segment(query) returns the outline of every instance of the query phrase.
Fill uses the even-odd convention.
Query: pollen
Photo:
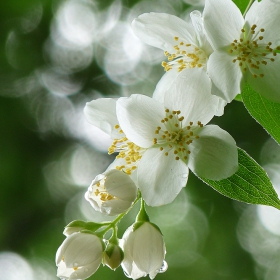
[[[199,138],[199,134],[203,126],[200,120],[195,123],[191,121],[187,123],[189,125],[185,125],[185,118],[181,114],[181,110],[173,110],[165,109],[166,117],[160,121],[163,123],[162,127],[157,127],[154,135],[153,142],[154,148],[159,148],[160,151],[164,151],[164,155],[168,156],[170,152],[175,155],[174,160],[182,160],[186,162],[190,153],[189,145],[190,145]]]
[[[231,61],[235,64],[238,60],[238,64],[241,68],[243,72],[250,72],[254,78],[262,77],[265,75],[259,65],[263,65],[263,66],[275,61],[272,57],[277,55],[277,50],[279,50],[280,46],[275,47],[277,48],[272,48],[272,43],[265,41],[265,28],[260,28],[254,23],[246,33],[245,27],[241,30],[241,34],[239,40],[235,39],[230,45],[228,52],[231,56],[232,55],[236,57]]]
[[[123,159],[125,163],[124,165],[114,167],[118,170],[122,170],[129,175],[133,174],[132,173],[136,168],[138,162],[142,157],[142,155],[146,149],[142,148],[138,146],[132,142],[125,136],[123,136],[123,137],[115,139],[113,141],[111,145],[108,149],[108,154],[114,154],[112,153],[118,152],[119,154],[115,157],[118,159]],[[159,134],[160,127],[157,127],[157,130],[155,130],[155,134]],[[154,144],[157,144],[157,138],[154,138],[153,141]],[[115,129],[117,130],[120,128],[119,125],[115,125]],[[118,132],[122,134],[124,132],[120,129]]]
[[[175,35],[174,40],[176,43],[173,47],[173,48],[176,52],[170,54],[168,51],[164,51],[164,54],[167,58],[168,62],[163,61],[162,64],[161,64],[166,72],[170,71],[172,69],[177,69],[178,72],[180,72],[187,68],[192,68],[199,67],[197,68],[205,67],[207,62],[208,58],[204,51],[193,45],[187,42],[183,39],[176,36]]]

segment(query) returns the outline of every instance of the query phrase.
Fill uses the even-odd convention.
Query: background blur
[[[151,95],[157,82],[164,72],[160,64],[164,58],[163,51],[142,44],[131,32],[130,23],[135,17],[144,12],[166,12],[188,20],[188,12],[202,7],[192,8],[181,0],[63,0],[10,0],[0,2],[0,147],[0,280],[56,280],[55,252],[65,238],[62,233],[65,225],[75,219],[98,221],[107,219],[94,211],[83,196],[87,188],[96,175],[104,171],[113,159],[107,152],[110,141],[107,136],[87,123],[83,114],[83,108],[86,102],[101,97],[128,96],[133,93]],[[249,280],[260,279],[279,280],[280,270],[280,212],[269,207],[248,205],[227,199],[202,183],[194,176],[190,176],[189,183],[172,204],[148,210],[152,222],[156,223],[163,232],[167,248],[166,260],[169,266],[166,272],[158,275],[156,279],[225,280]],[[280,149],[259,125],[249,116],[242,103],[234,101],[226,107],[224,116],[213,119],[212,123],[218,124],[234,137],[239,147],[244,149],[267,170],[273,181],[276,189],[280,189]],[[90,279],[126,279],[120,267],[114,272],[105,267],[101,267]],[[132,222],[137,209],[124,219],[119,232],[120,236]]]

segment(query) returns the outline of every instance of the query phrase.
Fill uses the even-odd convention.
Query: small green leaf
[[[280,144],[280,104],[272,101],[268,100],[255,91],[247,84],[242,91],[242,96],[243,102],[245,106],[248,111],[256,121],[260,123],[271,136]]]
[[[246,9],[246,8],[248,5],[250,1],[248,0],[233,0],[233,1],[240,10],[242,14],[243,14]]]
[[[270,180],[266,173],[258,163],[253,160],[246,152],[239,148],[238,147],[239,168],[237,172],[230,177],[226,179],[218,181],[208,180],[210,179],[200,178],[200,179],[220,193],[230,198],[243,202],[253,204],[261,204],[265,205],[272,206],[280,210],[280,201],[277,194],[274,189]]]

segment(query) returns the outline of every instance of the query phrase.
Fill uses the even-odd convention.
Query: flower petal
[[[273,44],[277,39],[277,45],[280,44],[279,40],[280,38],[279,34],[280,18],[280,1],[274,2],[269,0],[264,1],[254,1],[248,12],[245,17],[245,19],[250,25],[257,24],[257,30],[264,27],[265,31],[263,34],[265,42],[268,43],[270,40]]]
[[[136,18],[132,23],[132,28],[135,34],[144,42],[155,47],[159,48],[172,53],[174,52],[173,46],[178,44],[174,41],[174,37],[178,37],[188,41],[188,42],[195,45],[195,33],[193,27],[189,24],[183,20],[175,16],[169,14],[161,13],[145,13]]]
[[[108,177],[106,177],[105,186],[107,192],[120,199],[123,201],[127,201],[131,203],[136,199],[137,193],[137,188],[134,183],[130,177],[130,176],[123,172],[118,170],[113,169],[109,171],[108,171],[104,174]]]
[[[227,178],[234,174],[238,168],[238,154],[236,145],[235,141],[230,134],[223,130],[219,127],[215,125],[210,125],[203,127],[199,135],[199,139],[195,140],[189,147],[191,152],[189,158],[188,166],[194,173],[201,177],[213,180],[219,180]]]
[[[73,272],[70,279],[76,280],[85,279],[89,277],[96,272],[99,267],[101,263],[102,257],[102,253],[100,259],[97,260],[85,266],[80,268]]]
[[[215,85],[219,91],[216,91],[216,93],[223,93],[222,98],[229,102],[233,100],[237,94],[241,92],[241,85],[243,76],[240,67],[237,63],[232,63],[233,57],[229,54],[222,52],[216,51],[210,56],[207,68],[208,74]]]
[[[147,205],[152,206],[158,206],[162,205],[167,204],[173,201],[180,191],[186,185],[188,177],[188,168],[185,163],[180,160],[175,160],[175,156],[171,153],[167,156],[165,156],[164,151],[160,151],[159,148],[152,148],[147,150],[141,159],[138,168],[137,178],[138,186]]]
[[[133,142],[137,145],[143,148],[147,148],[153,146],[153,140],[155,136],[155,129],[162,124],[161,121],[165,116],[165,113],[163,105],[157,101],[149,97],[142,95],[138,94],[134,94],[128,98],[124,97],[118,99],[116,109],[117,107],[117,115],[120,125],[126,136],[129,140]]]
[[[99,98],[101,99],[94,100],[90,102],[87,102],[85,108],[84,107],[84,112],[88,121],[92,124],[111,136],[111,138],[115,138],[113,137],[117,135],[115,129],[114,131],[114,126],[119,123],[118,122],[116,114],[116,101],[115,99],[107,98]]]
[[[134,261],[137,265],[139,269],[147,273],[153,272],[160,269],[162,265],[165,255],[165,246],[162,235],[158,229],[153,226],[150,222],[146,222],[137,229],[134,234],[138,237],[134,239],[133,249],[133,253]]]
[[[244,23],[243,17],[240,11],[233,1],[229,0],[205,0],[205,6],[203,15],[204,19],[204,26],[208,37],[214,48],[215,49],[219,49],[223,47],[228,46],[236,39],[239,39]]]
[[[270,62],[270,61],[265,65],[260,64],[260,68],[259,71],[263,73],[264,73],[264,77],[260,78],[260,77],[255,78],[254,79],[252,75],[248,75],[247,79],[252,88],[257,92],[269,100],[280,103],[280,92],[279,88],[280,72],[279,73],[280,65],[280,54],[278,54],[275,58],[274,56],[275,61],[274,62]]]
[[[171,110],[180,110],[183,117],[184,115],[183,126],[186,125],[191,121],[195,123],[200,120],[204,124],[208,123],[212,119],[216,112],[219,104],[219,99],[215,96],[211,94],[211,82],[206,72],[201,68],[192,68],[190,69],[184,69],[181,73],[175,80],[165,95],[164,103],[165,107]]]
[[[164,74],[158,83],[155,90],[153,94],[153,98],[158,101],[162,103],[164,103],[164,94],[168,91],[172,84],[178,76],[179,75],[184,72],[178,72],[178,71],[175,67]]]

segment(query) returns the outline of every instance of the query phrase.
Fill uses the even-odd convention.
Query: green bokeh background
[[[65,147],[70,146],[79,141],[50,132],[46,134],[40,133],[37,122],[29,107],[29,96],[17,94],[12,86],[15,81],[28,76],[37,68],[48,63],[42,51],[44,44],[50,33],[50,25],[54,15],[54,9],[59,3],[55,1],[23,0],[19,1],[11,0],[0,2],[0,125],[1,129],[0,144],[0,251],[9,251],[17,253],[32,263],[37,259],[46,262],[49,274],[53,276],[56,272],[56,267],[54,262],[56,250],[64,239],[62,232],[65,225],[64,213],[67,200],[54,200],[50,194],[43,173],[44,166],[51,161],[59,160]],[[193,263],[186,260],[186,265],[175,266],[169,265],[167,272],[157,275],[157,279],[221,280],[262,279],[256,276],[256,264],[252,256],[241,247],[237,237],[236,228],[242,212],[237,209],[242,209],[247,206],[222,196],[191,175],[185,191],[189,201],[203,214],[207,221],[208,232],[203,242],[196,251],[198,255]],[[211,122],[219,125],[233,136],[239,147],[243,148],[255,159],[259,162],[261,148],[269,137],[263,129],[249,116],[242,103],[234,101],[226,107],[224,116],[215,119]],[[94,84],[92,78],[103,73],[101,68],[93,61],[87,68],[74,74],[73,78],[82,77],[85,81],[81,91],[83,95],[92,90],[97,90],[106,93],[107,87],[117,87],[114,82]],[[167,250],[167,263],[169,254],[176,256],[176,245],[173,249],[174,241],[184,244],[188,244],[189,233],[176,229],[180,224],[174,227],[158,223],[158,227],[163,228]],[[37,5],[41,5],[43,9],[43,15],[39,24],[32,32],[26,33],[21,32],[21,19],[27,14],[29,10]],[[6,53],[6,41],[11,31],[17,32],[19,39],[14,52],[16,67],[11,65],[8,61]],[[126,279],[120,267],[114,272],[104,267],[100,267],[97,273],[89,279]],[[120,235],[132,221],[132,217],[128,217],[124,222],[120,230]],[[112,1],[99,0],[98,4],[101,9],[105,9]],[[122,4],[128,8],[141,1],[125,0]],[[152,221],[156,221],[159,210],[149,209]],[[200,228],[199,221],[193,221],[190,212],[186,217],[192,221],[196,227]],[[67,97],[74,102],[80,92],[73,96]],[[185,263],[178,254],[178,262]],[[183,4],[181,9],[187,9],[187,5]],[[180,223],[186,223],[190,221],[184,220]]]

